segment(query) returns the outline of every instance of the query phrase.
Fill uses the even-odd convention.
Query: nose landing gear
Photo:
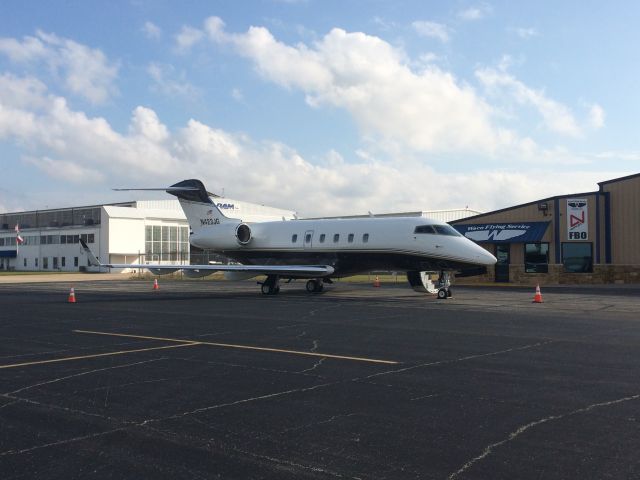
[[[451,285],[450,272],[442,270],[440,274],[438,281],[438,286],[437,299],[444,299],[451,298],[452,296],[450,285]]]

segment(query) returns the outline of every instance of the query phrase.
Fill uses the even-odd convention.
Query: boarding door
[[[509,282],[510,249],[510,243],[506,243],[504,244],[496,244],[496,254],[495,254],[497,261],[495,265],[495,282]]]
[[[314,231],[313,230],[309,230],[305,232],[304,236],[304,240],[303,244],[305,249],[307,248],[311,248],[312,247],[312,243]]]

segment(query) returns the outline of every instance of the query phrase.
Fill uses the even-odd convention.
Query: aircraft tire
[[[442,288],[438,290],[437,294],[437,298],[440,299],[445,299],[448,297],[447,292],[447,290],[443,288]]]
[[[316,280],[311,279],[313,280],[309,280],[306,284],[306,288],[307,292],[312,293],[317,292],[318,290],[318,282],[316,282]]]

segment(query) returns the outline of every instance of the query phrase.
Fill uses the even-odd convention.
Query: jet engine
[[[240,245],[246,245],[250,242],[252,238],[252,234],[251,229],[248,224],[240,223],[236,228],[235,236],[237,240]]]

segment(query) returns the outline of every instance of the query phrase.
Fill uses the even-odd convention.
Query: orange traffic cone
[[[532,303],[543,303],[543,301],[540,289],[539,284],[537,284],[534,299]]]
[[[159,290],[159,287],[157,279],[154,279],[153,288],[154,292],[156,290]]]
[[[76,299],[74,289],[75,288],[71,287],[70,292],[68,298],[68,303],[76,303]]]
[[[379,277],[380,276],[376,275],[373,285],[375,287],[380,287],[380,282]]]

